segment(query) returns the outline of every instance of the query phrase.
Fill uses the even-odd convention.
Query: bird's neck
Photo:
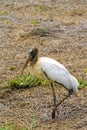
[[[30,61],[30,66],[33,67],[34,67],[38,60],[38,57],[35,57],[34,59]]]

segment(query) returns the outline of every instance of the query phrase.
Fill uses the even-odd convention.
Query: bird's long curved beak
[[[21,71],[21,75],[23,75],[23,72],[30,60],[30,58],[28,57],[25,62],[24,66],[23,66]]]

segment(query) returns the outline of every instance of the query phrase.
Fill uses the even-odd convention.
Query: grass
[[[43,27],[40,29],[43,34],[45,34],[47,31],[45,27]]]
[[[5,10],[1,10],[0,13],[0,15],[7,15],[5,16],[9,15],[9,12]]]
[[[34,19],[30,22],[35,26],[36,26],[40,23],[38,19]]]
[[[33,130],[33,128],[36,128],[38,126],[36,117],[33,113],[31,120],[31,130]]]
[[[9,20],[4,20],[4,22],[2,23],[6,24],[10,24],[12,22]]]
[[[0,130],[14,130],[13,125],[5,125],[1,127],[0,126]]]
[[[10,66],[10,71],[13,71],[17,68],[15,66]]]
[[[43,36],[41,37],[40,38],[40,45],[44,45],[43,44],[46,39],[47,38]]]
[[[0,130],[27,130],[29,129],[27,128],[20,128],[19,126],[15,126],[12,122],[12,124],[8,124],[4,125],[1,127],[0,126]],[[35,129],[38,125],[37,120],[35,115],[33,114],[31,118],[30,127],[30,129],[28,130],[31,130]]]
[[[76,6],[76,7],[72,9],[70,13],[72,17],[73,16],[81,16],[85,14],[86,13],[86,9],[84,7],[80,6]]]
[[[30,75],[25,75],[18,78],[14,79],[12,79],[10,80],[8,84],[9,84],[9,85],[12,89],[16,88],[20,89],[18,88],[24,88],[31,87],[39,85],[45,86],[51,84],[45,80],[41,79],[43,78],[38,78],[34,76]]]
[[[17,89],[31,87],[40,85],[43,86],[47,86],[48,85],[49,87],[50,83],[48,81],[41,78],[38,78],[32,75],[24,75],[18,78],[16,78],[14,79],[15,78],[12,79],[8,82],[9,86],[13,89],[17,88]],[[80,85],[79,84],[79,88],[87,88],[87,81],[83,80],[84,79],[80,79],[78,80]]]
[[[6,125],[5,125],[1,127],[0,126],[0,130],[29,130],[26,128],[20,128],[17,126],[12,125],[14,124],[8,124]]]
[[[79,84],[79,88],[87,88],[87,81],[83,80],[84,79],[80,79],[78,80],[80,85]]]
[[[8,84],[7,81],[0,79],[0,88],[2,88],[5,87],[3,88],[7,87]]]
[[[47,27],[42,27],[41,29],[40,27],[41,37],[47,36],[49,33],[46,28]]]
[[[87,73],[87,68],[86,69],[85,67],[84,72]]]
[[[36,10],[41,11],[45,10],[45,7],[42,5],[37,5],[36,8]]]

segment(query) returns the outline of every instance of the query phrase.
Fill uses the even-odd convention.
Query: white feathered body
[[[36,76],[42,76],[44,79],[45,75],[46,75],[50,81],[58,83],[64,85],[62,86],[66,86],[64,87],[69,90],[73,89],[73,92],[77,92],[78,90],[79,83],[78,82],[76,78],[70,74],[66,68],[61,64],[55,60],[47,57],[40,57],[42,58],[38,58],[38,60],[35,65],[34,68],[30,68],[30,73]]]

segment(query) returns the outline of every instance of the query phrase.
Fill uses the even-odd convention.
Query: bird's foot
[[[52,119],[55,119],[55,110],[53,110],[52,113]]]
[[[52,110],[52,120],[56,119],[55,118],[56,113],[58,117],[59,114],[59,111],[57,111],[57,107],[55,105],[54,108]]]
[[[55,119],[56,107],[56,105],[52,110],[52,119]]]

